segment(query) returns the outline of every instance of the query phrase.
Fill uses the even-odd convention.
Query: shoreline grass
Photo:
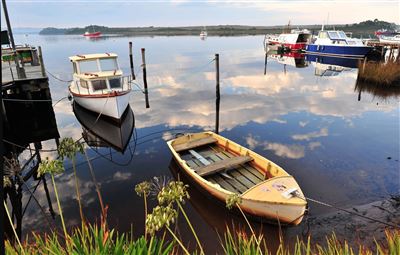
[[[368,62],[364,63],[360,62],[359,67],[358,79],[366,82],[373,83],[380,85],[383,87],[390,86],[400,86],[400,61],[392,62],[394,61],[389,61],[386,63],[372,62]]]

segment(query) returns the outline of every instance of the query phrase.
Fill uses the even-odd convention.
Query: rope
[[[46,72],[55,79],[58,80],[62,82],[64,82],[68,83],[74,81],[72,80],[63,80],[57,77],[50,72],[46,69]]]
[[[320,205],[336,209],[337,210],[343,211],[353,215],[359,216],[360,217],[366,219],[383,224],[387,226],[393,227],[396,228],[400,228],[400,225],[394,225],[377,219],[367,216],[349,210],[336,206],[320,201],[310,198],[306,197],[302,197],[297,193],[299,192],[295,191],[291,193],[291,194],[305,201],[310,201]]]

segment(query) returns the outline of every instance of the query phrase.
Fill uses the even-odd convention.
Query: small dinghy
[[[247,213],[254,216],[261,217],[274,222],[278,221],[282,224],[297,225],[301,222],[306,211],[307,203],[301,190],[295,179],[280,167],[271,161],[259,155],[254,152],[212,132],[200,132],[202,133],[187,134],[167,142],[168,145],[175,159],[189,177],[213,196],[222,201],[225,202],[228,196],[235,193],[240,194],[242,199],[241,208]]]
[[[131,76],[123,76],[122,70],[119,67],[117,60],[117,55],[112,53],[103,53],[100,54],[76,55],[69,58],[73,65],[74,74],[73,75],[73,80],[69,86],[69,90],[75,101],[81,106],[91,111],[97,112],[120,121],[122,115],[125,111],[129,104],[129,100],[131,89]]]

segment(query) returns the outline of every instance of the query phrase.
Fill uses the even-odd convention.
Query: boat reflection
[[[97,113],[92,112],[82,107],[74,101],[73,106],[73,110],[77,119],[82,126],[82,135],[85,141],[89,146],[99,148],[104,147],[108,148],[110,147],[120,152],[124,153],[128,145],[133,132],[135,121],[133,112],[129,106],[128,107],[122,117],[120,124],[105,116],[101,116]]]
[[[273,59],[274,59],[279,63],[285,65],[293,66],[297,68],[303,68],[308,66],[308,62],[305,61],[305,55],[301,53],[297,52],[285,52],[280,54],[276,53],[270,53],[269,56]]]
[[[336,76],[345,71],[347,71],[358,67],[359,59],[349,58],[345,58],[325,56],[321,56],[310,54],[305,54],[305,60],[313,65],[315,69],[314,75],[319,76],[325,76],[327,77],[332,76]]]
[[[187,177],[175,161],[176,160],[172,159],[169,166],[170,171],[176,180],[180,180],[189,185],[190,203],[208,225],[217,232],[218,235],[222,238],[228,227],[233,232],[245,232],[249,237],[251,233],[245,220],[238,210],[230,210],[226,208],[226,205],[213,197],[207,195],[207,192],[200,192],[202,191],[201,187],[197,186],[195,182],[191,181],[191,179]],[[267,246],[272,252],[278,248],[279,238],[279,230],[278,226],[268,224],[264,224],[260,218],[257,218],[257,221],[254,221],[255,217],[247,216],[255,232],[264,234]],[[285,238],[285,232],[281,233]]]

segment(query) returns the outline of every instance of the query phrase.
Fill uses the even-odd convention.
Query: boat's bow
[[[242,195],[244,209],[249,212],[256,215],[265,216],[271,218],[279,218],[283,223],[296,225],[300,223],[306,212],[307,204],[306,200],[296,180],[291,176],[278,176],[262,182],[248,190]],[[271,215],[274,213],[275,211],[275,215]]]

